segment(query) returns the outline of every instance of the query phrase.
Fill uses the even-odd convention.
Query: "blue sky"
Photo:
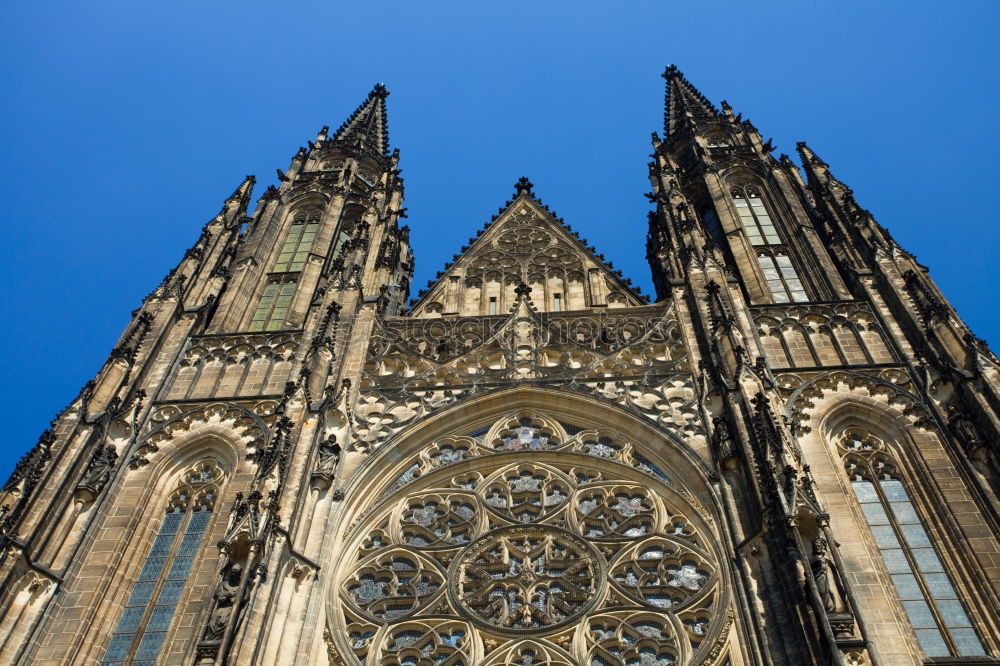
[[[906,248],[917,255],[977,334],[1000,346],[1000,315],[995,311],[999,137],[993,118],[999,100],[998,2],[617,2],[383,2],[207,3],[16,3],[7,7],[0,29],[0,133],[4,280],[0,295],[8,348],[0,365],[0,384],[8,414],[0,464],[1,477],[100,366],[136,307],[195,240],[201,227],[247,173],[257,174],[259,192],[322,125],[338,126],[377,81],[388,86],[391,145],[400,148],[419,289],[512,194],[517,177],[528,175],[543,200],[645,290],[652,292],[644,251],[649,135],[662,126],[663,67],[673,62],[714,102],[725,99],[790,155],[797,140],[806,140]]]

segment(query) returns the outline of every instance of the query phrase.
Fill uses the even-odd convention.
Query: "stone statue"
[[[115,464],[118,458],[118,454],[114,446],[108,445],[98,447],[79,485],[87,488],[95,493],[99,492],[110,479]]]
[[[332,478],[335,476],[337,466],[339,462],[341,451],[340,445],[336,443],[337,439],[335,435],[331,435],[330,437],[320,442],[318,446],[318,455],[316,465],[316,473],[326,475]]]
[[[827,554],[828,544],[824,537],[818,536],[813,541],[813,550],[810,562],[811,569],[824,610],[828,612],[833,612],[837,611],[838,601],[836,590],[836,582],[832,579],[831,562]]]
[[[238,562],[223,571],[222,578],[213,596],[215,604],[205,632],[205,639],[210,640],[221,640],[234,609],[242,577],[242,567]]]

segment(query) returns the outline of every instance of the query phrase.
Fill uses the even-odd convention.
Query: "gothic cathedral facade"
[[[145,299],[104,365],[23,459],[0,493],[0,664],[441,666],[867,665],[1000,664],[1000,362],[972,335],[927,274],[805,144],[798,145],[802,171],[725,102],[717,108],[673,67],[668,67],[664,135],[654,134],[647,253],[657,297],[650,301],[540,201],[528,179],[415,300],[409,298],[413,270],[397,151],[389,152],[385,89],[379,85],[335,133],[324,128],[251,206],[252,176],[239,186],[160,286]]]

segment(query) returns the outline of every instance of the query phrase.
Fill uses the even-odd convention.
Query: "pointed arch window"
[[[852,487],[923,653],[928,657],[969,656],[985,656],[984,649],[908,493],[903,480],[899,475],[881,440],[863,430],[852,428],[844,432],[839,442]]]
[[[758,253],[758,260],[764,277],[775,303],[804,302],[809,299],[803,285],[787,253],[780,251],[763,250]]]
[[[775,245],[783,243],[757,189],[747,187],[732,190],[733,200],[742,225],[752,245]]]
[[[101,666],[153,666],[159,655],[195,558],[199,551],[223,476],[221,469],[212,460],[203,460],[185,472],[181,486],[174,493],[155,539],[126,602],[124,611],[101,662]]]
[[[320,211],[315,209],[296,213],[282,247],[274,269],[275,272],[297,272],[303,269],[319,228]]]
[[[249,326],[249,331],[270,331],[285,328],[285,323],[297,285],[297,276],[284,276],[282,277],[272,277],[265,287],[263,294]]]

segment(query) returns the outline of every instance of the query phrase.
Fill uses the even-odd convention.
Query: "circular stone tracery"
[[[498,629],[515,632],[527,632],[554,628],[570,622],[588,610],[598,595],[602,581],[600,557],[592,545],[578,536],[559,528],[545,525],[507,527],[494,531],[469,546],[456,560],[450,573],[449,589],[453,602],[475,622],[494,631]]]

